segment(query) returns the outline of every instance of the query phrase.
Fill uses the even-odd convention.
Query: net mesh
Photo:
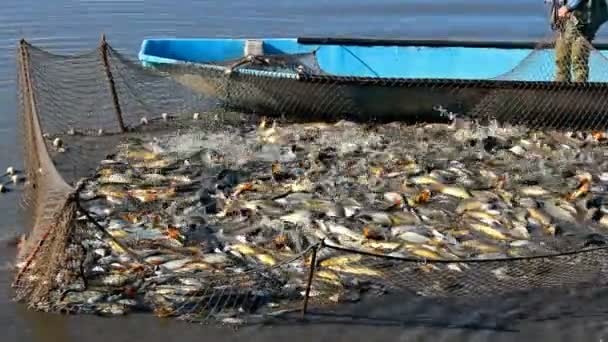
[[[18,299],[38,310],[106,314],[122,314],[130,310],[149,310],[162,317],[173,317],[198,322],[242,323],[311,307],[321,308],[389,293],[437,297],[479,297],[535,288],[601,286],[605,283],[607,247],[584,248],[551,238],[539,239],[548,248],[532,256],[480,260],[436,258],[437,248],[410,249],[410,255],[381,254],[354,248],[344,240],[326,239],[337,230],[316,228],[315,237],[291,245],[292,253],[271,252],[232,242],[233,254],[217,252],[219,247],[209,235],[193,244],[175,243],[183,232],[176,230],[177,221],[164,224],[160,238],[152,229],[123,228],[144,221],[154,227],[159,226],[154,215],[182,213],[186,210],[157,199],[203,197],[199,189],[206,179],[220,179],[210,160],[221,160],[231,171],[248,168],[265,182],[280,182],[277,160],[239,162],[253,152],[241,135],[249,128],[255,131],[261,115],[274,117],[286,125],[298,121],[337,120],[447,122],[458,127],[458,120],[528,127],[555,138],[556,147],[570,144],[571,151],[561,151],[561,158],[571,154],[575,168],[593,164],[603,166],[602,153],[579,150],[588,145],[596,147],[606,140],[606,58],[587,43],[580,46],[577,54],[590,54],[590,82],[555,82],[553,44],[541,44],[511,71],[487,80],[395,79],[338,77],[322,73],[312,55],[268,57],[267,61],[232,61],[204,67],[188,64],[143,66],[117,51],[104,41],[97,50],[74,56],[55,55],[22,41],[18,50],[19,106],[25,165],[24,207],[30,212],[30,234],[19,250],[19,269],[14,282]],[[138,147],[161,136],[182,146],[189,153],[188,164],[198,169],[195,182],[170,175],[184,175],[183,157],[165,162]],[[379,139],[412,140],[411,153],[428,171],[447,161],[433,155],[427,130],[416,136],[405,128]],[[104,197],[121,203],[120,209],[99,209],[89,191],[99,184],[108,166],[121,172],[104,191]],[[266,241],[282,251],[287,244],[285,237],[306,233],[297,223],[303,218],[289,217],[290,226]],[[389,160],[383,168],[371,161],[371,173],[402,175],[412,162]],[[153,174],[161,185],[170,182],[172,191],[148,183],[144,189],[136,189],[119,177],[137,177]],[[243,213],[229,206],[234,197],[224,199],[223,208],[203,208],[197,227],[211,222],[205,213],[217,212],[237,217]],[[499,129],[491,125],[484,134],[467,140],[482,142],[467,153],[470,158],[488,148],[486,143]],[[255,228],[250,221],[236,221],[227,230],[246,231]],[[542,175],[546,165],[535,169],[522,162],[519,172]],[[587,245],[602,244],[601,231],[591,227],[585,234],[596,233]],[[546,230],[558,229],[530,211],[529,215]],[[525,146],[532,155],[547,148],[529,141]],[[316,152],[319,160],[334,158],[330,147]],[[232,147],[235,154],[213,155],[209,143],[218,151]],[[478,224],[475,228],[496,238],[500,233]],[[120,211],[122,228],[112,228],[115,211]],[[345,173],[358,162],[334,163]],[[281,162],[283,167],[312,168],[301,163]],[[304,129],[297,132],[299,139],[316,140]],[[245,183],[237,192],[249,191],[257,184]],[[548,158],[534,163],[559,164],[560,160]],[[358,226],[365,237],[372,239],[368,227]],[[407,238],[427,241],[432,238],[410,234]],[[374,125],[363,125],[363,130],[374,135]],[[470,248],[491,250],[487,242]],[[293,182],[289,187],[306,189],[308,185]],[[585,194],[601,195],[602,189],[587,190]],[[245,62],[246,70],[234,66],[234,62]],[[273,199],[281,199],[286,193],[272,193]],[[505,178],[496,174],[493,181],[504,182]],[[525,152],[511,150],[522,159]],[[123,153],[128,161],[115,161]],[[388,226],[397,226],[390,215]],[[416,187],[419,197],[425,188]],[[444,191],[434,188],[433,196]]]

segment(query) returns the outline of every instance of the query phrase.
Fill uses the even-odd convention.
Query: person
[[[600,27],[608,20],[608,8],[606,0],[556,0],[561,2],[559,7],[555,8],[556,13],[552,16],[552,24],[558,31],[555,48],[556,56],[556,81],[567,82],[587,82],[589,78],[589,60],[592,47],[591,43]]]

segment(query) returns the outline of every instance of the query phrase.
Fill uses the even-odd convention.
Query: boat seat
[[[263,45],[263,41],[258,39],[247,39],[245,42],[244,55],[245,57],[250,56],[262,56],[264,53]]]

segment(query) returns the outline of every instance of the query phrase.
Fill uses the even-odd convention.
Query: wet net
[[[601,171],[606,161],[602,149],[608,117],[605,102],[608,63],[601,52],[582,42],[575,57],[590,55],[589,62],[574,60],[577,77],[582,73],[579,63],[590,64],[589,82],[553,82],[556,73],[552,44],[541,44],[508,73],[484,80],[396,79],[328,75],[321,70],[313,54],[265,56],[205,65],[181,64],[144,66],[112,48],[104,39],[98,49],[75,56],[58,56],[22,41],[18,49],[19,110],[25,161],[23,206],[30,220],[28,237],[20,246],[14,286],[19,300],[36,310],[117,315],[139,310],[195,322],[243,323],[392,294],[446,298],[479,298],[526,290],[553,288],[603,287],[606,280],[603,192],[606,177]],[[497,166],[499,153],[510,155],[515,176],[479,169],[485,182],[469,181],[470,190],[448,185],[473,173],[460,168],[467,160],[479,167],[485,156],[495,156],[483,167]],[[463,149],[458,164],[436,153],[451,146],[433,147],[447,132],[427,123],[446,122]],[[513,201],[525,202],[522,227],[495,218]],[[405,155],[374,153],[363,160],[361,147],[388,149],[394,141],[412,142]],[[294,136],[301,142],[323,140],[330,143],[300,159]],[[367,142],[357,146],[355,135],[320,134],[330,126],[369,135]],[[536,130],[525,138],[502,137],[499,124],[522,130]],[[289,207],[299,201],[307,205],[307,211],[277,212],[274,202]],[[552,165],[563,170],[558,178],[542,183]],[[312,174],[336,177],[332,184],[309,181]],[[539,205],[536,198],[559,197],[564,203]],[[281,127],[300,124],[287,139],[279,133]],[[281,150],[251,149],[251,135],[257,144],[268,144]],[[436,198],[445,208],[423,208],[430,198]],[[267,237],[254,216],[273,227]],[[409,122],[380,129],[374,126],[397,120]],[[245,158],[261,150],[271,154],[263,158]],[[322,191],[330,200],[321,200],[311,195]],[[474,201],[477,195],[489,197],[485,204]],[[360,211],[365,200],[376,208]],[[344,120],[365,122],[353,127]],[[357,167],[364,170],[365,177],[356,174]],[[572,55],[563,61],[571,67]],[[471,133],[474,126],[485,133]],[[456,222],[449,213],[461,215]]]

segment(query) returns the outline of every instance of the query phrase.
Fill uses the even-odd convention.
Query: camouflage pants
[[[575,16],[571,17],[563,21],[557,39],[555,48],[556,56],[556,81],[563,81],[586,82],[589,76],[589,59],[591,51],[591,39],[594,37],[586,32],[586,27],[578,24],[578,21]]]

